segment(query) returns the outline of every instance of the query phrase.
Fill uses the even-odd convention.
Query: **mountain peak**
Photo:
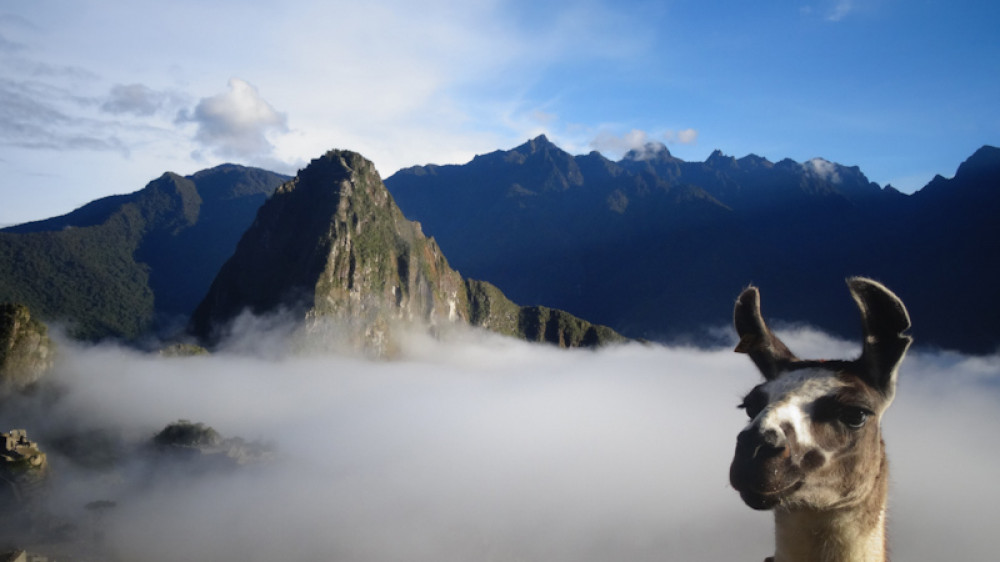
[[[737,160],[741,167],[773,167],[773,163],[768,160],[764,157],[751,153]]]
[[[462,287],[459,275],[449,268],[434,241],[424,237],[417,224],[406,220],[383,185],[373,164],[358,153],[333,149],[308,164],[294,179],[282,185],[258,212],[257,220],[243,236],[235,253],[221,269],[207,296],[192,316],[192,330],[212,344],[223,328],[246,308],[257,315],[287,310],[310,331],[322,331],[331,319],[348,340],[347,345],[384,352],[386,331],[391,323],[402,318],[417,318],[433,325],[439,319],[453,319]]]
[[[557,146],[551,142],[545,134],[541,134],[536,137],[515,148],[514,151],[524,154],[530,154],[555,150],[562,150]]]
[[[715,149],[706,160],[705,163],[710,166],[718,168],[723,167],[737,167],[737,161],[734,157],[725,155],[720,149]]]
[[[956,172],[956,178],[960,176],[972,178],[991,174],[995,175],[1000,168],[1000,148],[984,145],[979,149],[959,166]]]
[[[666,145],[660,142],[654,141],[650,141],[640,147],[631,149],[622,157],[622,160],[631,161],[668,160],[674,159]]]
[[[203,199],[215,201],[226,201],[248,196],[256,198],[270,196],[277,185],[292,178],[288,176],[272,172],[258,168],[254,168],[230,163],[226,163],[196,172],[187,178],[195,182]]]

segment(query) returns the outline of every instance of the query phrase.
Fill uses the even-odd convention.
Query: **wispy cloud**
[[[149,117],[179,103],[179,96],[172,93],[157,91],[142,84],[135,83],[126,85],[116,85],[111,88],[107,98],[101,105],[101,110],[115,114],[130,114],[141,117]]]
[[[86,115],[84,108],[90,101],[69,91],[37,81],[21,81],[0,79],[0,140],[0,144],[19,148],[63,150],[75,149],[96,150],[112,150],[128,154],[128,148],[106,123]]]
[[[836,0],[836,1],[832,8],[827,12],[826,17],[827,20],[833,22],[838,22],[842,20],[852,13],[855,9],[855,0]]]
[[[0,35],[0,53],[11,53],[19,51],[25,48],[23,44],[8,39],[1,34]]]

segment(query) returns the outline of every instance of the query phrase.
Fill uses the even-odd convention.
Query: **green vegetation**
[[[519,312],[519,330],[523,339],[531,341],[544,341],[564,347],[594,347],[623,342],[627,340],[609,327],[592,324],[563,311],[539,306],[522,307]]]
[[[465,284],[468,296],[469,320],[470,324],[480,327],[505,335],[516,337],[524,337],[524,331],[521,325],[521,307],[511,301],[496,287],[488,282],[476,280],[466,280]]]
[[[71,335],[83,339],[96,339],[108,336],[135,338],[148,326],[153,314],[153,296],[148,286],[148,270],[132,258],[145,223],[141,211],[133,205],[126,205],[106,222],[98,226],[22,234],[0,233],[0,299],[25,303],[39,315],[51,321],[68,322]]]
[[[100,199],[64,216],[0,230],[0,301],[23,302],[45,321],[65,324],[72,337],[87,340],[114,338],[133,341],[155,329],[158,321],[177,323],[174,317],[187,315],[207,289],[210,282],[267,195],[285,178],[273,173],[234,166],[223,166],[185,178],[168,172],[138,192]]]

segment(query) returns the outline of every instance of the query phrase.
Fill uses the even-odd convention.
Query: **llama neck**
[[[779,508],[775,510],[776,550],[773,562],[887,562],[886,527],[886,506],[888,491],[887,463],[883,454],[881,467],[872,491],[864,500],[855,505],[831,510],[793,509]]]

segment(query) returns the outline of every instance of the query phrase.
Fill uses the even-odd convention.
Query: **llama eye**
[[[745,400],[737,407],[740,409],[744,409],[746,413],[749,418],[753,419],[757,417],[763,409],[762,405],[756,402],[752,401]]]
[[[847,426],[852,429],[859,429],[864,426],[870,414],[868,411],[861,408],[853,407],[843,407],[838,414],[838,419]]]
[[[744,409],[751,420],[756,418],[766,407],[769,401],[767,395],[758,388],[756,388],[745,396],[738,408]]]

